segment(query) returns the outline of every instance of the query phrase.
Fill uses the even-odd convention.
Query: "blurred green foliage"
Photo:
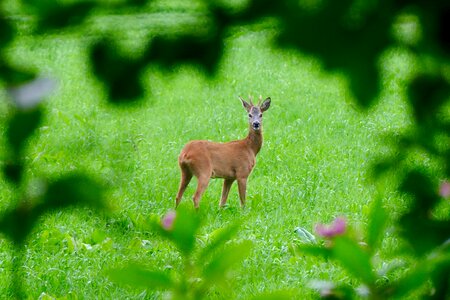
[[[278,33],[274,47],[293,48],[319,58],[326,69],[343,73],[347,76],[350,88],[358,104],[366,108],[375,102],[382,88],[379,61],[384,51],[393,46],[406,48],[417,57],[417,70],[408,83],[409,103],[415,117],[412,131],[393,138],[396,155],[383,158],[374,168],[375,175],[381,178],[386,171],[394,172],[402,182],[398,190],[410,196],[411,200],[407,210],[396,222],[402,236],[410,245],[410,252],[417,258],[417,266],[383,292],[377,286],[370,259],[383,236],[382,228],[388,212],[383,211],[381,202],[376,204],[372,213],[367,236],[368,251],[347,237],[337,238],[330,248],[320,250],[315,245],[308,250],[339,260],[351,274],[368,286],[373,298],[393,296],[402,297],[427,281],[432,283],[424,296],[439,299],[450,298],[450,270],[448,242],[450,235],[450,220],[435,217],[433,210],[442,201],[448,201],[438,195],[439,185],[450,177],[450,119],[448,115],[450,91],[450,7],[449,1],[390,0],[368,1],[351,0],[285,1],[251,0],[232,10],[221,1],[202,1],[202,17],[209,21],[172,35],[160,34],[151,36],[143,50],[132,57],[117,48],[117,36],[101,36],[89,46],[93,72],[103,83],[110,100],[116,103],[134,101],[142,98],[145,89],[139,76],[148,65],[157,65],[168,70],[179,64],[194,64],[211,76],[217,68],[222,53],[224,36],[230,28],[251,23],[266,18],[275,19]],[[0,230],[20,248],[41,215],[73,205],[83,204],[102,208],[101,195],[103,186],[84,174],[67,174],[55,179],[46,179],[47,187],[38,199],[29,199],[22,193],[24,166],[22,160],[25,145],[40,123],[43,113],[38,103],[33,109],[10,108],[6,132],[9,153],[2,159],[3,174],[17,189],[17,198],[0,218]],[[83,27],[93,12],[136,14],[146,7],[147,1],[138,0],[98,1],[24,1],[17,1],[21,12],[31,15],[37,24],[32,29],[34,35],[61,34]],[[35,71],[25,68],[18,62],[6,58],[5,49],[18,37],[17,25],[4,6],[0,11],[0,80],[10,87],[18,87],[36,77]],[[184,220],[181,213],[177,222],[187,222],[183,232],[176,230],[167,236],[185,257],[189,257],[195,246],[195,224],[190,220]],[[127,270],[138,277],[144,277],[149,286],[158,285],[163,288],[172,287],[172,281],[159,273],[148,272],[139,268]],[[214,277],[232,257],[224,252],[209,264],[202,275]],[[421,161],[413,158],[418,151],[440,163],[444,171],[437,174]],[[347,298],[349,289],[344,286],[333,297]]]
[[[169,226],[165,220],[160,223],[154,220],[148,221],[148,226],[153,228],[159,235],[175,245],[181,256],[181,268],[175,268],[178,272],[170,272],[166,270],[149,270],[143,267],[143,264],[130,265],[120,269],[110,270],[109,275],[114,281],[136,287],[167,291],[167,299],[202,299],[207,298],[208,294],[214,287],[218,287],[225,291],[232,287],[231,272],[235,266],[240,264],[251,252],[252,245],[250,241],[231,242],[239,227],[239,223],[235,223],[211,233],[211,238],[204,244],[198,242],[197,235],[200,225],[199,214],[182,207],[174,215],[170,212],[164,218],[171,218]]]

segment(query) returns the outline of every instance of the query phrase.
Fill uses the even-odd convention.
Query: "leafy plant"
[[[154,222],[150,226],[162,237],[166,239],[175,246],[181,258],[180,268],[173,268],[178,271],[156,270],[144,268],[142,263],[128,266],[110,271],[109,275],[114,281],[136,287],[167,291],[169,299],[202,299],[207,298],[212,289],[216,287],[223,292],[230,288],[231,277],[229,273],[251,253],[252,243],[246,240],[238,242],[231,241],[239,227],[239,223],[234,223],[224,228],[219,229],[210,234],[206,243],[199,243],[197,235],[200,228],[200,222],[199,215],[182,207],[175,212],[171,211],[166,214],[160,223]]]

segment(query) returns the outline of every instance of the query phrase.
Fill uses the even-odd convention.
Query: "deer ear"
[[[260,106],[261,112],[263,112],[269,109],[271,101],[271,98],[269,97],[267,98],[266,98]]]
[[[245,100],[244,101],[242,97],[239,97],[242,103],[244,108],[245,108],[247,112],[249,112],[251,108],[251,105],[247,102]]]

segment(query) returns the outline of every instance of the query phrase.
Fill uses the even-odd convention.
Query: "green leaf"
[[[188,255],[194,250],[196,239],[196,234],[198,230],[200,223],[199,217],[197,213],[191,212],[186,208],[180,207],[176,212],[176,216],[174,222],[174,224],[169,236],[172,240],[183,254]]]
[[[97,182],[81,174],[70,174],[50,184],[48,190],[44,195],[41,203],[34,205],[25,201],[5,212],[0,218],[0,231],[4,232],[12,241],[19,244],[23,243],[28,235],[34,227],[38,219],[46,213],[57,210],[59,211],[70,206],[82,205],[100,209],[105,208],[102,195],[103,189]]]
[[[22,179],[23,167],[22,163],[18,162],[6,162],[3,167],[3,170],[5,177],[13,183],[18,184],[21,180]]]
[[[0,219],[0,231],[2,232],[16,244],[22,244],[26,238],[33,228],[39,216],[39,215],[34,213],[33,208],[25,203],[21,203],[17,206],[3,213]]]
[[[211,233],[211,242],[206,245],[199,253],[199,260],[204,260],[208,257],[212,255],[214,251],[223,245],[228,241],[236,234],[240,225],[239,221],[231,224],[224,228],[220,228],[216,230]]]
[[[306,254],[314,256],[322,257],[326,259],[330,257],[332,253],[330,249],[328,248],[316,245],[307,244],[297,245],[297,249],[300,255],[301,254]]]
[[[360,279],[365,283],[370,285],[376,281],[376,277],[373,271],[370,259],[371,259],[370,255],[361,248],[356,242],[352,240],[347,237],[338,237],[334,240],[334,244],[332,248],[332,253],[333,257],[339,261],[350,273]]]
[[[24,145],[27,140],[33,133],[39,125],[42,117],[42,113],[40,109],[36,109],[29,111],[16,111],[11,118],[8,123],[7,131],[6,131],[8,142],[12,146],[12,150],[17,154],[21,151]]]
[[[38,27],[41,32],[45,32],[52,29],[61,29],[65,27],[74,26],[82,23],[96,5],[95,3],[85,2],[78,2],[65,5],[53,5],[49,6],[42,12],[41,17],[39,21]]]
[[[383,208],[381,199],[377,199],[374,203],[369,217],[369,221],[367,235],[367,242],[369,246],[371,251],[375,251],[379,244],[381,240],[388,218],[388,215],[385,209]]]
[[[142,97],[144,92],[140,79],[140,73],[145,65],[139,60],[123,56],[118,50],[110,41],[105,40],[97,42],[92,48],[90,54],[95,76],[102,80],[108,93],[109,100],[114,103],[122,103],[134,101]]]
[[[102,197],[103,191],[103,187],[94,180],[82,174],[73,173],[65,176],[50,184],[47,192],[44,197],[44,202],[40,205],[40,209],[45,210],[51,210],[58,209],[74,205],[83,205],[96,208],[105,208],[105,204]]]
[[[231,245],[227,247],[222,251],[216,254],[203,270],[203,277],[209,282],[217,283],[221,281],[227,274],[234,265],[238,264],[244,260],[250,253],[253,244],[249,241],[244,241],[243,243]]]
[[[393,292],[391,296],[395,298],[399,299],[409,294],[413,291],[419,288],[426,282],[429,280],[429,275],[428,268],[425,264],[421,264],[413,269],[409,272],[402,278],[392,284],[392,288]]]
[[[160,289],[165,290],[170,288],[174,284],[171,278],[165,273],[161,271],[156,271],[148,270],[140,266],[135,265],[131,265],[121,269],[111,270],[108,273],[109,277],[115,282],[137,287],[144,287],[148,289]]]

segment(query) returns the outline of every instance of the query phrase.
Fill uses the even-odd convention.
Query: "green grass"
[[[236,184],[231,189],[228,209],[218,210],[222,180],[212,180],[200,204],[200,212],[204,226],[200,234],[203,238],[214,230],[237,220],[244,220],[237,239],[249,239],[255,244],[251,255],[237,271],[231,296],[244,299],[261,292],[292,289],[297,297],[308,298],[316,294],[308,288],[309,280],[316,279],[340,281],[349,279],[349,275],[338,266],[309,256],[296,255],[289,249],[296,238],[294,227],[301,226],[312,231],[316,223],[330,222],[336,216],[345,216],[357,235],[363,238],[371,203],[380,194],[370,175],[370,165],[379,155],[391,151],[384,145],[384,135],[403,131],[409,125],[409,114],[403,98],[402,82],[409,74],[404,62],[408,58],[400,52],[393,51],[385,60],[385,89],[378,105],[365,112],[361,112],[347,91],[348,82],[341,75],[324,72],[318,60],[293,52],[277,50],[271,46],[272,30],[257,27],[237,29],[226,40],[224,57],[215,78],[207,78],[193,67],[185,66],[171,72],[150,68],[143,77],[149,88],[145,101],[130,107],[118,108],[108,104],[100,84],[91,76],[86,54],[86,41],[73,35],[56,41],[51,36],[36,40],[25,37],[11,48],[11,55],[27,64],[43,69],[60,80],[58,90],[45,105],[46,117],[26,152],[28,193],[39,193],[39,178],[54,178],[71,171],[82,171],[97,177],[108,186],[107,198],[114,210],[109,214],[99,214],[81,209],[74,209],[45,216],[32,233],[26,245],[23,267],[25,289],[30,298],[37,298],[43,293],[58,297],[119,299],[160,298],[160,293],[129,288],[109,282],[105,270],[137,261],[154,268],[179,268],[180,259],[173,248],[142,225],[140,221],[155,215],[161,216],[173,207],[179,182],[177,157],[184,144],[193,139],[205,139],[223,142],[243,138],[247,135],[246,115],[237,95],[271,96],[273,105],[264,115],[264,144],[248,184],[248,204],[244,212],[240,209]],[[0,295],[8,295],[13,247],[3,238],[0,242],[0,289]],[[394,214],[404,206],[394,190],[394,184],[386,183],[383,195],[388,195],[385,205]],[[5,210],[13,196],[12,188],[3,179],[0,183],[0,209]],[[183,205],[192,206],[191,197],[195,189],[195,180],[185,192]],[[384,252],[389,254],[397,245],[392,238],[385,243]],[[141,29],[137,28],[128,35],[141,35]],[[2,103],[1,112],[8,109]]]

